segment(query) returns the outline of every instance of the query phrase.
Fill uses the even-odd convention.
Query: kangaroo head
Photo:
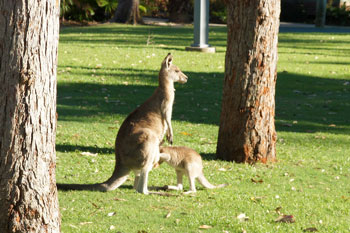
[[[176,65],[172,64],[173,56],[169,53],[165,58],[162,63],[162,68],[160,69],[164,72],[165,76],[164,78],[166,78],[172,80],[173,82],[186,83],[188,78]]]

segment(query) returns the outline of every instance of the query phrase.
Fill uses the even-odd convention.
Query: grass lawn
[[[257,164],[253,166],[215,160],[215,154],[221,105],[226,39],[226,27],[212,27],[210,33],[210,42],[218,51],[214,54],[208,54],[184,51],[185,46],[192,44],[192,27],[129,26],[113,24],[86,27],[64,27],[60,32],[57,106],[58,116],[57,139],[57,183],[88,183],[103,182],[111,176],[114,166],[114,140],[121,123],[130,112],[152,94],[157,84],[157,77],[161,62],[169,51],[174,55],[174,61],[189,78],[188,83],[181,85],[176,83],[176,95],[173,113],[174,145],[188,146],[198,151],[204,159],[204,172],[209,181],[214,184],[228,183],[226,188],[205,191],[198,183],[196,195],[183,195],[179,192],[170,192],[174,196],[140,195],[132,189],[133,173],[128,181],[117,190],[108,193],[84,191],[58,192],[62,219],[62,232],[272,232],[301,232],[308,228],[315,228],[320,232],[350,232],[350,226],[350,34],[319,34],[283,33],[279,35],[279,57],[276,96],[276,126],[278,135],[277,154],[278,162],[271,164]],[[150,172],[149,185],[159,186],[176,183],[175,171],[165,164]],[[274,222],[282,214],[293,215],[295,223]],[[185,191],[190,187],[186,179],[184,185]]]

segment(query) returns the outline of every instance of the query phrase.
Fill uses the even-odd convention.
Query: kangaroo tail
[[[198,180],[200,184],[206,188],[211,189],[217,188],[221,188],[227,186],[227,184],[223,184],[217,185],[216,186],[211,184],[205,177],[204,174],[200,174],[202,175],[198,176]]]
[[[106,181],[102,183],[90,184],[63,184],[57,183],[57,188],[60,190],[82,190],[101,191],[111,191],[117,188],[125,182],[130,172],[130,169],[125,168],[121,168],[117,166],[116,167],[112,176]]]

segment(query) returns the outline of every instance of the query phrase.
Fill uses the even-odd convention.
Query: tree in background
[[[139,23],[143,23],[142,19],[139,12],[139,0],[118,0],[118,5],[113,18],[112,17],[111,22],[128,23],[135,24]]]
[[[56,118],[56,75],[60,1],[51,0],[43,1],[32,1],[20,0],[14,1],[0,0],[0,115],[0,232],[4,233],[11,232],[60,232],[60,218],[57,195],[55,172],[56,161],[55,148]]]
[[[316,8],[315,25],[317,27],[324,27],[326,23],[326,16],[327,0],[317,0]]]
[[[217,157],[224,160],[253,163],[257,161],[265,162],[269,160],[274,160],[276,156],[276,135],[274,118],[275,114],[275,87],[277,75],[276,65],[277,63],[277,49],[280,8],[280,0],[260,0],[242,1],[228,0],[227,5],[228,10],[227,25],[228,31],[226,57],[225,64],[225,76],[223,92],[222,108],[219,131],[217,149]]]
[[[167,9],[168,7],[169,20],[173,22],[177,22],[186,23],[192,22],[193,14],[193,1],[181,0],[168,0],[168,4]]]

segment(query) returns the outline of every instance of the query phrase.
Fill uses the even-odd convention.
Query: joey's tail
[[[217,188],[221,188],[227,186],[227,184],[223,184],[217,185],[216,186],[211,184],[205,177],[204,174],[200,174],[202,175],[198,176],[198,180],[200,184],[206,188],[211,189]]]
[[[111,191],[117,188],[125,182],[130,172],[130,169],[125,168],[121,168],[117,166],[116,167],[112,176],[106,181],[102,183],[88,184],[63,184],[57,183],[57,188],[60,190],[82,190],[101,191]]]

